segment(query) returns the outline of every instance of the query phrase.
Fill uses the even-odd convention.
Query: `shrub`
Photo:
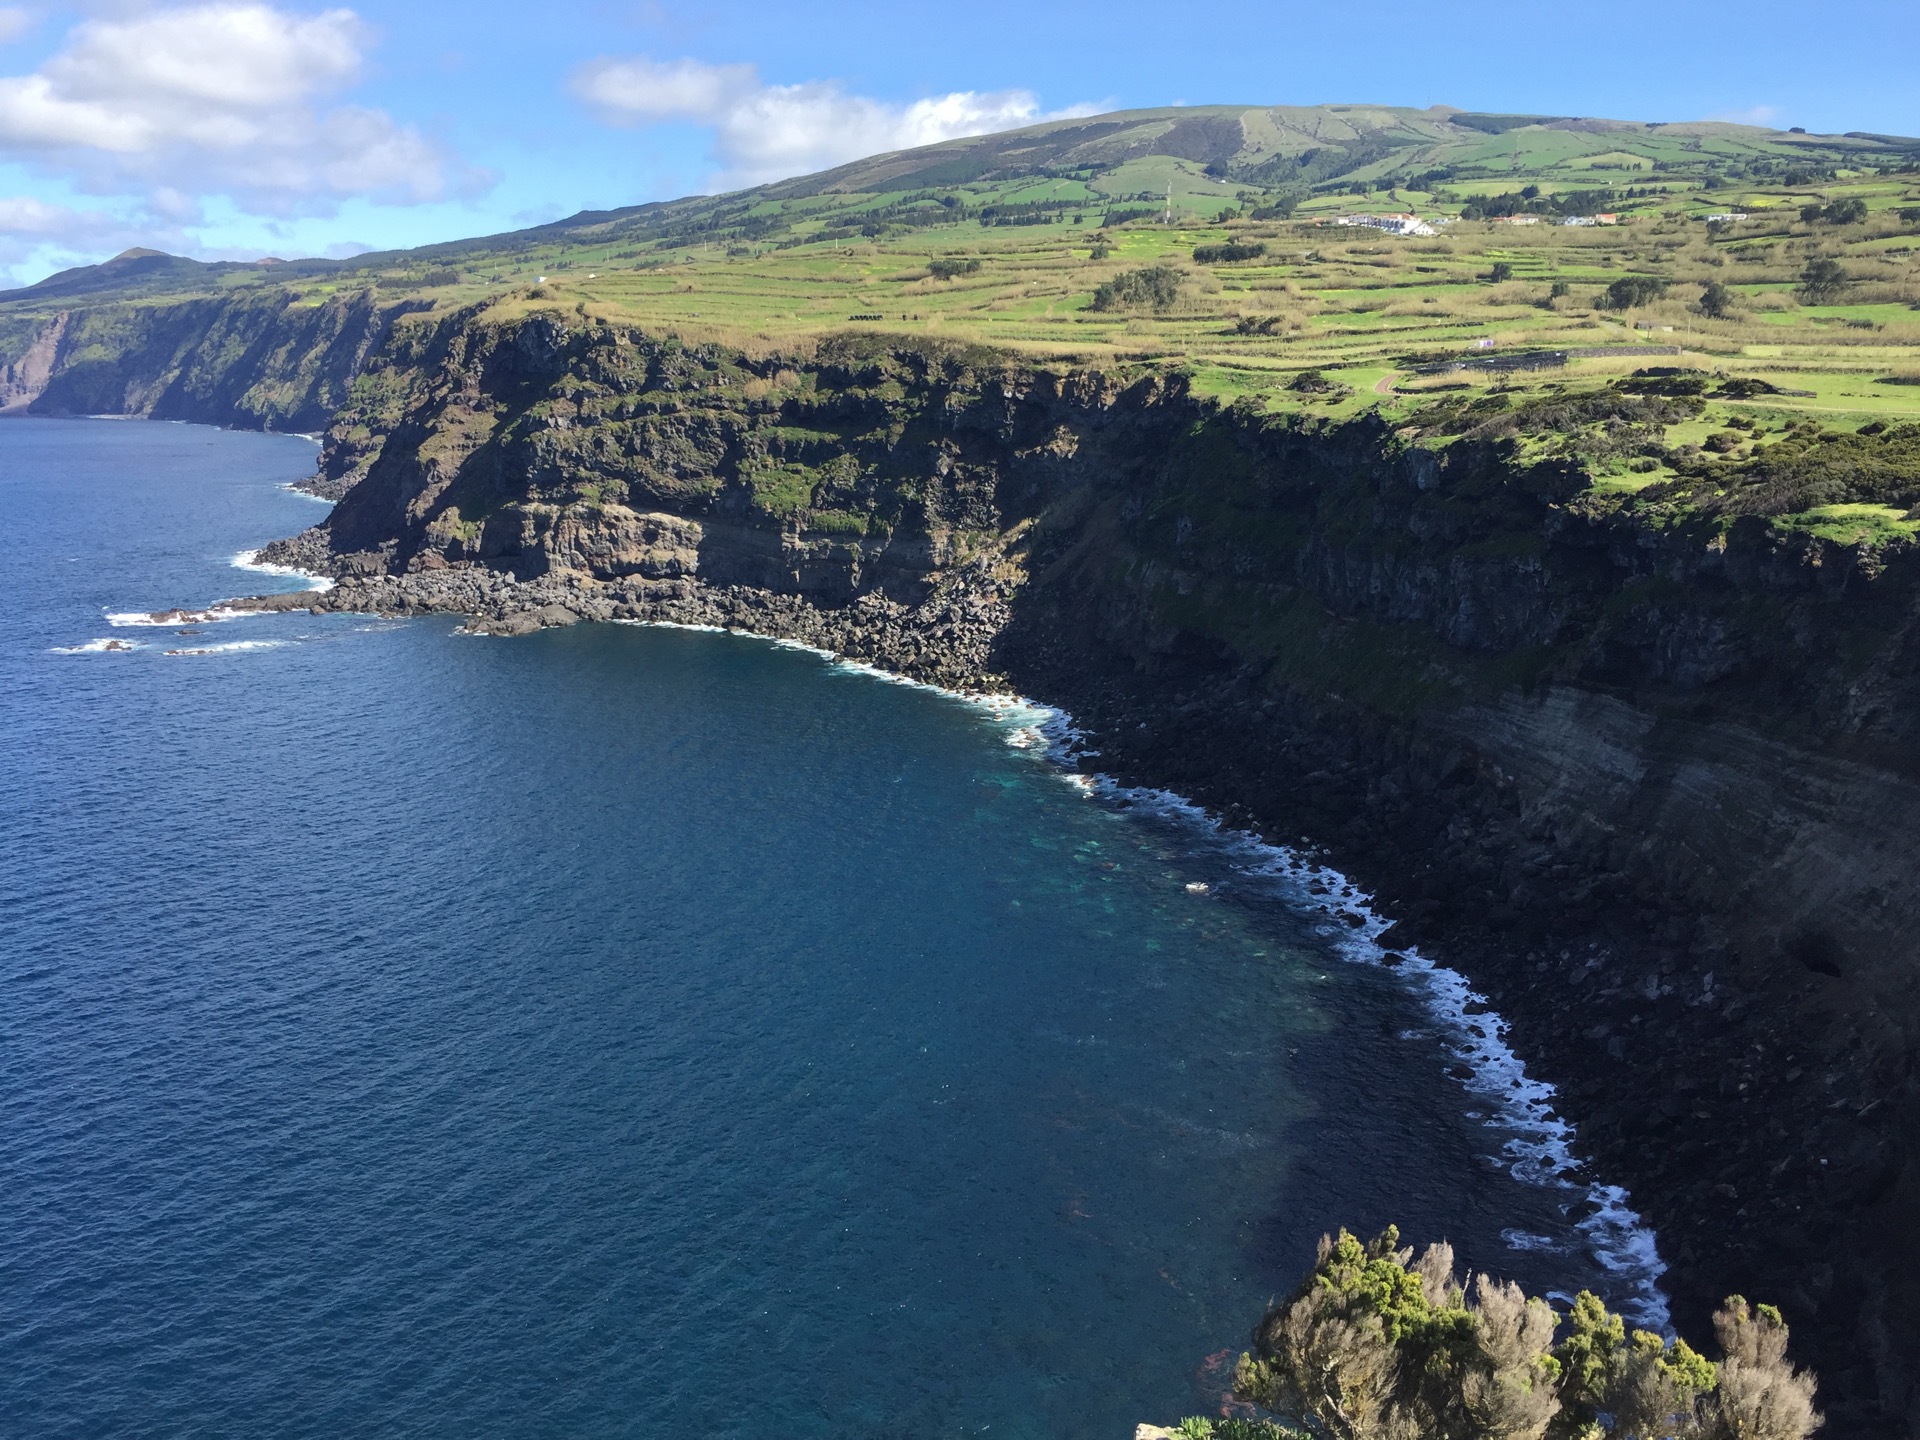
[[[1387,1440],[1404,1435],[1455,1440],[1536,1440],[1593,1435],[1605,1413],[1613,1440],[1802,1440],[1822,1423],[1813,1406],[1815,1380],[1786,1360],[1788,1331],[1779,1311],[1731,1296],[1713,1322],[1724,1358],[1716,1365],[1682,1340],[1628,1327],[1595,1296],[1584,1291],[1563,1316],[1516,1286],[1479,1275],[1469,1284],[1456,1275],[1450,1246],[1431,1245],[1416,1259],[1392,1228],[1365,1245],[1347,1232],[1322,1239],[1315,1267],[1289,1299],[1268,1309],[1235,1371],[1235,1393],[1245,1401],[1339,1440]]]
[[[1670,284],[1666,280],[1648,276],[1631,275],[1618,278],[1609,285],[1597,302],[1599,308],[1620,311],[1644,305],[1664,297]]]
[[[1269,1421],[1236,1417],[1213,1419],[1205,1417],[1188,1417],[1170,1432],[1179,1440],[1312,1440],[1305,1433]]]
[[[1287,387],[1291,391],[1304,394],[1329,394],[1343,392],[1348,388],[1336,381],[1329,379],[1320,369],[1310,369],[1295,376]]]
[[[935,258],[928,263],[929,277],[943,281],[949,281],[959,276],[978,272],[981,268],[981,261],[975,257],[944,256]]]
[[[1293,217],[1299,202],[1297,197],[1284,196],[1267,205],[1253,208],[1249,213],[1249,218],[1257,221],[1268,220],[1286,220]]]
[[[1171,266],[1159,265],[1124,272],[1095,288],[1091,307],[1098,312],[1148,308],[1158,312],[1168,309],[1177,301],[1182,277],[1181,272]]]
[[[1704,286],[1698,305],[1700,312],[1710,318],[1726,318],[1732,311],[1735,293],[1726,285],[1718,281],[1711,281]]]
[[[1192,256],[1195,262],[1204,264],[1243,261],[1257,258],[1266,254],[1266,245],[1260,242],[1236,242],[1230,241],[1219,244],[1195,245]]]
[[[1907,508],[1920,503],[1920,426],[1899,426],[1874,435],[1812,430],[1796,433],[1757,450],[1753,458],[1706,508],[1733,514],[1788,515],[1835,503],[1875,503]]]
[[[1677,367],[1647,367],[1635,371],[1632,375],[1615,382],[1615,387],[1625,394],[1676,397],[1698,396],[1705,393],[1708,381],[1706,376],[1700,372]]]
[[[1513,278],[1514,273],[1514,267],[1510,262],[1500,261],[1493,264],[1487,278],[1490,283],[1498,284],[1507,282]]]

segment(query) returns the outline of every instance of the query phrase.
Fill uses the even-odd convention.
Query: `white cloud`
[[[0,288],[42,277],[50,271],[94,261],[134,245],[166,246],[185,242],[181,231],[149,216],[127,216],[106,210],[78,209],[29,196],[0,196]]]
[[[709,65],[689,58],[663,62],[644,57],[605,57],[585,65],[570,78],[570,89],[605,123],[630,126],[682,119],[709,126],[715,131],[715,156],[726,169],[715,181],[723,185],[748,185],[812,172],[874,154],[1019,127],[1048,119],[1091,113],[1091,106],[1044,114],[1030,91],[958,92],[899,105],[849,93],[835,80],[788,85],[764,85],[751,64]]]
[[[392,203],[433,202],[466,182],[435,143],[381,111],[344,106],[325,110],[319,102],[356,82],[372,40],[369,30],[350,9],[299,14],[258,3],[216,3],[139,11],[127,17],[89,20],[75,27],[63,48],[32,74],[0,77],[0,152],[70,176],[89,189],[112,192],[128,185],[228,195],[244,209],[275,214],[325,208],[347,196],[368,196]]]
[[[77,211],[67,207],[50,204],[34,197],[0,197],[0,234],[18,238],[67,239],[101,219],[99,214]]]
[[[0,44],[7,43],[19,38],[32,28],[35,17],[29,12],[19,7],[9,6],[0,6]]]

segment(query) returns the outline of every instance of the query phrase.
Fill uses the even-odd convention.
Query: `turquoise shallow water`
[[[1393,976],[1342,961],[1322,915],[1235,889],[1231,864],[1190,829],[1092,801],[988,710],[742,637],[589,625],[508,642],[455,636],[452,623],[276,615],[165,630],[111,625],[106,616],[263,588],[230,558],[323,512],[277,486],[311,468],[304,441],[135,423],[0,424],[0,1133],[0,1433],[44,1435],[1109,1436],[1218,1405],[1228,1353],[1333,1223],[1451,1236],[1470,1263],[1563,1289],[1597,1276],[1567,1231],[1566,1194],[1516,1181],[1426,1012]]]

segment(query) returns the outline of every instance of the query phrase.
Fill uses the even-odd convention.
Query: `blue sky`
[[[1911,0],[1831,0],[1816,9],[1780,1],[1510,0],[1188,3],[928,3],[603,0],[318,3],[0,3],[0,277],[19,283],[138,244],[211,258],[337,254],[501,231],[567,214],[801,173],[865,153],[1074,112],[1171,104],[1357,101],[1662,120],[1730,118],[1823,131],[1865,130],[1920,135],[1920,7]]]

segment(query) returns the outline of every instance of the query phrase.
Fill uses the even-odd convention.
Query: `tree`
[[[949,281],[961,275],[976,273],[981,269],[981,261],[976,257],[947,256],[934,258],[927,264],[930,277],[943,281]]]
[[[1243,242],[1230,240],[1224,243],[1195,245],[1192,255],[1195,262],[1204,264],[1243,261],[1261,257],[1267,252],[1264,242]]]
[[[1813,1407],[1815,1382],[1808,1373],[1794,1368],[1786,1359],[1788,1330],[1779,1311],[1767,1304],[1751,1308],[1743,1297],[1731,1296],[1714,1318],[1714,1330],[1726,1356],[1718,1368],[1718,1383],[1705,1407],[1706,1440],[1801,1440],[1823,1422]]]
[[[1849,282],[1846,273],[1837,261],[1829,257],[1819,257],[1809,261],[1801,273],[1798,293],[1806,303],[1815,304],[1831,303],[1845,288]]]
[[[1710,281],[1703,287],[1698,306],[1700,312],[1710,318],[1722,319],[1731,314],[1735,293],[1726,285],[1718,281]]]
[[[1541,1440],[1560,1407],[1556,1392],[1561,1368],[1550,1352],[1558,1319],[1545,1301],[1527,1297],[1517,1284],[1494,1282],[1482,1273],[1475,1281],[1472,1317],[1476,1353],[1460,1379],[1460,1402],[1474,1434],[1490,1440]]]
[[[1628,275],[1613,281],[1599,299],[1597,307],[1612,310],[1625,310],[1641,306],[1665,296],[1669,282],[1655,277]]]
[[[1498,261],[1492,265],[1488,278],[1490,282],[1497,284],[1506,282],[1512,279],[1514,274],[1514,266],[1508,261]]]
[[[1123,272],[1095,288],[1091,307],[1097,311],[1108,311],[1149,308],[1157,312],[1171,308],[1178,298],[1183,273],[1173,267],[1160,265]]]
[[[1866,219],[1868,212],[1865,200],[1856,196],[1838,200],[1826,206],[1820,217],[1830,224],[1841,225],[1860,223]]]

